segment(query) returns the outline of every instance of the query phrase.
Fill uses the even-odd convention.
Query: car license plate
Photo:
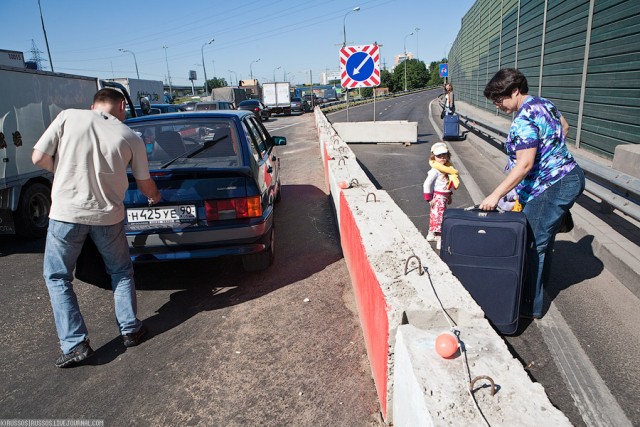
[[[180,205],[178,206],[165,206],[159,207],[133,208],[127,209],[127,220],[129,224],[150,224],[173,223],[191,223],[197,221],[197,214],[195,205]]]

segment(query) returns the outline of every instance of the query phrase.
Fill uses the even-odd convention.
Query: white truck
[[[147,98],[151,104],[159,104],[164,103],[164,87],[162,81],[149,80],[126,78],[116,78],[107,80],[118,83],[125,87],[134,103],[138,104],[141,98]]]
[[[47,127],[62,110],[70,108],[87,109],[92,105],[94,93],[101,87],[115,85],[90,77],[57,73],[0,65],[0,234],[18,234],[25,237],[43,237],[46,233],[51,202],[50,191],[53,175],[33,165],[31,158],[33,147]]]
[[[264,83],[262,89],[263,103],[271,110],[272,114],[280,114],[291,115],[291,105],[290,82],[274,82],[272,83]]]

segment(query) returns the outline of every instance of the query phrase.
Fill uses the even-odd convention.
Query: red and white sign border
[[[340,64],[341,86],[345,88],[370,87],[376,87],[380,85],[380,59],[379,48],[377,44],[372,45],[350,46],[343,47],[340,51]],[[361,81],[357,81],[352,79],[347,72],[346,67],[346,63],[350,56],[357,52],[363,52],[369,55],[374,60],[374,69],[371,76],[365,80]]]

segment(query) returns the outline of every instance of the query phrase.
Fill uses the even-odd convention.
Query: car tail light
[[[260,111],[259,107],[255,107],[254,110],[255,112],[259,112]]]
[[[220,200],[213,200],[205,201],[206,219],[209,221],[248,218],[258,217],[262,216],[262,209],[260,196],[251,196],[248,197]]]
[[[150,175],[152,178],[161,179],[165,178],[163,179],[171,178],[172,176],[172,172],[152,172],[154,171],[150,172]]]

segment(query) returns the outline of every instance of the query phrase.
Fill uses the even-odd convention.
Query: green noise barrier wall
[[[640,144],[640,0],[477,0],[462,20],[461,29],[448,55],[450,80],[454,86],[457,99],[490,111],[497,110],[482,94],[485,85],[500,68],[518,68],[526,75],[531,94],[545,97],[553,101],[571,125],[568,142],[611,159],[617,144]]]

